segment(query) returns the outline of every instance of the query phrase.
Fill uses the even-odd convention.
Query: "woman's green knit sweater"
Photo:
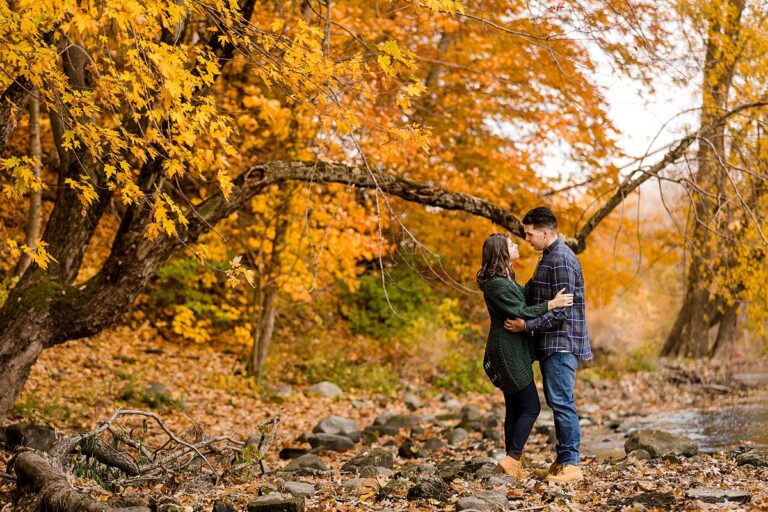
[[[491,320],[484,358],[484,369],[494,386],[511,393],[517,392],[533,381],[532,363],[535,359],[534,339],[526,332],[516,333],[504,329],[504,321],[509,318],[519,318],[530,319],[544,314],[548,308],[547,302],[534,306],[526,306],[524,288],[514,281],[503,277],[493,277],[483,285],[483,294]]]

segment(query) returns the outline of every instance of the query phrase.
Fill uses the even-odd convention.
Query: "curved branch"
[[[574,237],[572,247],[576,253],[582,252],[586,247],[586,241],[588,237],[597,226],[603,220],[632,192],[649,179],[656,176],[670,165],[678,160],[695,141],[705,137],[722,126],[732,117],[746,110],[768,106],[768,101],[759,101],[739,106],[725,113],[713,123],[679,140],[665,155],[660,161],[647,169],[639,168],[634,171],[620,184],[615,192],[598,211],[594,213]]]

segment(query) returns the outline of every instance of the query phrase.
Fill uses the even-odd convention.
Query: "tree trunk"
[[[24,503],[14,510],[34,512],[42,511],[51,512],[140,512],[148,512],[150,509],[137,507],[129,508],[114,508],[84,495],[74,489],[64,472],[42,454],[34,451],[26,451],[18,454],[13,460],[13,469],[17,476],[19,495],[16,503]]]
[[[279,202],[274,214],[275,224],[275,232],[272,242],[272,249],[260,280],[262,283],[255,294],[254,308],[252,335],[253,345],[247,370],[248,374],[261,379],[271,343],[274,330],[277,307],[276,301],[279,291],[278,277],[281,273],[282,255],[290,222],[290,209],[292,201],[293,188],[283,182],[280,186],[280,195]]]
[[[662,355],[681,355],[698,358],[708,357],[710,353],[708,330],[711,326],[720,321],[720,310],[724,300],[721,296],[710,294],[710,283],[721,264],[718,260],[729,252],[719,234],[728,220],[727,171],[722,163],[727,161],[725,142],[725,123],[721,123],[699,138],[696,160],[695,189],[690,191],[693,201],[691,212],[694,218],[691,234],[691,257],[687,274],[688,278],[683,306],[662,350]],[[739,40],[741,15],[744,8],[744,0],[729,0],[724,11],[714,10],[708,22],[702,89],[701,127],[712,126],[727,108],[728,97],[731,86],[738,52],[727,49]]]
[[[737,303],[729,306],[725,309],[721,319],[717,337],[709,355],[716,363],[718,367],[718,375],[720,380],[726,382],[730,381],[731,377],[731,364],[734,346],[739,332],[738,328],[739,304]]]
[[[41,172],[41,160],[42,156],[39,115],[39,101],[37,97],[37,91],[33,91],[29,103],[29,108],[30,150],[30,154],[36,161],[33,168],[33,173],[36,179],[40,180]],[[42,189],[31,191],[30,198],[28,218],[28,222],[26,230],[25,243],[31,249],[35,249],[37,240],[40,232],[41,216]],[[30,255],[23,252],[21,257],[14,270],[14,275],[18,277],[24,273],[32,260]]]

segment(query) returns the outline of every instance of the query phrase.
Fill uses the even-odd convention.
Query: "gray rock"
[[[456,503],[456,511],[475,511],[482,512],[504,510],[495,506],[494,504],[475,496],[461,497]]]
[[[277,486],[276,486],[272,484],[265,484],[259,487],[259,494],[260,496],[264,496],[277,493],[279,492]]]
[[[433,499],[441,501],[447,500],[456,492],[440,478],[429,475],[416,478],[413,486],[407,491],[407,497],[409,500],[418,499]]]
[[[477,407],[473,405],[466,405],[461,409],[462,419],[465,421],[471,422],[480,421],[483,416],[482,411]]]
[[[484,479],[487,485],[493,488],[505,488],[512,487],[518,484],[516,478],[510,475],[502,474],[494,474],[489,476]]]
[[[437,476],[446,482],[450,482],[457,478],[462,477],[464,470],[464,464],[460,462],[450,461],[439,464],[437,471]]]
[[[361,430],[355,421],[347,418],[331,415],[322,420],[313,430],[314,433],[320,433],[344,436],[350,439],[355,443],[361,441]]]
[[[418,409],[422,406],[422,403],[418,396],[412,393],[406,393],[403,397],[403,401],[408,408],[412,411]]]
[[[216,500],[213,504],[212,512],[237,512],[235,508],[229,503],[221,500]]]
[[[283,470],[290,472],[308,468],[323,471],[329,470],[329,466],[317,456],[313,454],[305,454],[291,461]]]
[[[467,440],[469,436],[468,432],[463,428],[459,427],[451,430],[446,434],[447,441],[449,445],[454,446],[459,444]]]
[[[399,429],[417,427],[423,423],[423,417],[419,415],[410,415],[399,414],[388,417],[383,424],[384,426]]]
[[[283,491],[297,498],[310,498],[314,497],[315,493],[315,488],[313,484],[302,482],[286,482],[282,488]]]
[[[168,386],[162,383],[158,382],[152,382],[142,391],[146,394],[169,395],[169,390]]]
[[[652,458],[656,458],[672,456],[683,456],[690,457],[698,454],[698,443],[684,436],[674,434],[663,431],[655,430],[640,430],[630,433],[629,437],[625,444],[625,452],[630,453],[636,450],[642,449],[647,451]]]
[[[288,460],[297,458],[308,453],[310,451],[305,448],[299,448],[287,447],[282,449],[279,453],[279,458],[282,460]]]
[[[686,498],[699,500],[708,503],[720,503],[728,501],[743,503],[748,503],[751,499],[751,494],[737,489],[725,489],[706,487],[697,487],[686,492]]]
[[[385,425],[389,419],[398,414],[397,412],[389,409],[386,409],[374,419],[373,425]]]
[[[651,454],[647,450],[643,449],[639,449],[629,452],[627,455],[628,458],[633,458],[639,460],[647,460],[651,459]]]
[[[394,465],[394,455],[390,451],[383,449],[372,449],[352,458],[342,466],[341,471],[348,473],[358,473],[363,467],[383,467],[391,470]]]
[[[355,448],[355,443],[348,437],[339,435],[319,433],[320,434],[310,434],[305,436],[306,441],[314,448],[320,447],[335,452],[344,452]]]
[[[363,478],[355,478],[342,482],[340,486],[342,490],[348,493],[353,493],[353,491],[359,487],[366,480]]]
[[[268,497],[260,497],[255,499],[247,505],[247,512],[305,512],[305,503],[303,498],[279,499]]]
[[[493,506],[493,510],[506,510],[509,504],[508,500],[505,495],[497,492],[487,491],[483,491],[479,493],[478,492],[477,497]]]
[[[5,428],[6,442],[9,450],[20,446],[28,447],[40,451],[48,451],[53,447],[56,441],[56,434],[54,429],[49,427],[26,423],[18,423],[10,425]]]
[[[487,476],[495,472],[498,463],[495,459],[488,457],[474,457],[462,465],[461,473],[463,476],[480,478],[484,476]]]
[[[308,388],[308,392],[311,394],[330,398],[338,396],[342,394],[341,388],[337,385],[328,381],[324,381],[313,385]]]
[[[407,497],[409,489],[414,485],[409,479],[393,478],[386,483],[386,484],[381,490],[381,495],[391,499],[402,499]]]
[[[735,457],[736,463],[740,466],[749,465],[757,467],[768,467],[768,452],[762,452],[755,450],[751,450],[740,454]]]
[[[384,477],[387,478],[391,477],[393,473],[393,470],[388,468],[376,466],[367,466],[361,468],[358,473],[361,477],[370,478]]]
[[[444,407],[450,411],[454,411],[459,410],[462,408],[462,403],[455,399],[456,398],[452,398],[444,402]]]
[[[352,400],[351,399],[350,404],[354,409],[362,409],[366,406],[365,402],[357,400]]]
[[[291,385],[286,384],[277,386],[274,390],[274,395],[281,398],[289,398],[293,393],[293,389]]]
[[[440,450],[446,446],[444,442],[437,438],[430,438],[425,440],[422,446],[423,451],[428,454],[433,453]]]

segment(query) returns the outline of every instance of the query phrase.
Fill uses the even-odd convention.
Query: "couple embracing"
[[[539,359],[546,403],[553,410],[557,441],[555,461],[546,474],[546,481],[565,483],[583,479],[579,464],[580,431],[574,396],[575,373],[580,361],[592,358],[585,317],[584,280],[580,264],[574,252],[557,236],[557,218],[548,207],[540,207],[529,211],[523,219],[526,240],[542,255],[532,277],[524,287],[517,283],[511,263],[519,257],[518,248],[507,234],[492,234],[484,243],[482,251],[482,266],[477,275],[477,282],[483,294],[491,320],[483,366],[491,382],[503,391],[506,411],[504,429],[507,456],[500,463],[500,469],[520,479],[527,477],[521,459],[524,447],[540,410],[540,402],[533,375],[532,362]]]

